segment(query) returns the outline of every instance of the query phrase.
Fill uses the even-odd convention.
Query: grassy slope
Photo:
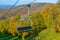
[[[38,36],[35,34],[30,36],[24,39],[27,40],[35,40],[35,37],[36,39],[36,40],[40,39],[38,40],[60,40],[60,33],[56,33],[54,30],[50,29],[46,29],[44,30],[41,32],[40,32]],[[13,36],[9,34],[4,34],[0,33],[0,40],[21,40],[21,37],[15,36]],[[36,37],[36,36],[37,36],[38,37]]]
[[[22,40],[22,37],[17,36],[13,36],[9,34],[4,34],[0,33],[0,40]],[[38,36],[35,34],[33,35],[32,35],[28,37],[25,38],[25,40],[34,40],[35,38],[34,37]]]
[[[36,38],[36,40],[60,40],[60,33],[56,33],[54,30],[50,29],[47,29],[45,30],[40,33],[39,34]]]

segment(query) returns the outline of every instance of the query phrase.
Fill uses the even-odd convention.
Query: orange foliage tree
[[[49,28],[55,28],[59,30],[60,28],[59,26],[58,26],[60,22],[59,23],[60,18],[59,17],[60,13],[59,9],[60,11],[59,7],[60,9],[60,5],[52,4],[51,5],[44,7],[41,13],[44,20],[44,22],[48,29]]]

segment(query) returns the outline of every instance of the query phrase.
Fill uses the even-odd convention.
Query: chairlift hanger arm
[[[21,8],[15,12],[13,13],[16,13],[20,11],[25,10],[23,9],[27,7],[27,6],[31,7],[31,4],[35,1],[37,0],[34,0],[27,5],[22,5],[25,7]]]

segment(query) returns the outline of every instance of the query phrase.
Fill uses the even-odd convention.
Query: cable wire
[[[2,17],[4,16],[5,18],[5,15],[9,13],[13,8],[19,1],[20,0],[17,0],[13,5]]]
[[[17,0],[13,6],[2,16],[2,18],[6,16],[13,8],[19,1],[20,0]],[[21,8],[15,12],[13,13],[16,13],[20,10],[22,10],[26,7],[28,6],[26,5],[25,4],[23,8]],[[33,2],[37,0],[34,0],[27,5],[29,5],[33,3]]]
[[[23,5],[25,7],[21,8],[15,12],[13,13],[16,13],[23,10],[23,9],[27,7],[27,5]],[[33,2],[37,0],[34,0],[28,4],[29,5],[33,3]]]

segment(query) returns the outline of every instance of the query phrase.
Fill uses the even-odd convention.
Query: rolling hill
[[[3,16],[3,15],[7,17],[9,16],[9,17],[17,14],[22,15],[22,16],[27,14],[28,12],[28,8],[23,6],[26,6],[27,4],[19,6],[13,8],[8,14],[6,13],[9,9],[10,8],[6,8],[0,9],[0,17]],[[42,10],[44,6],[49,5],[52,3],[35,3],[31,4],[30,14],[31,13],[38,11],[41,11]],[[5,15],[3,14],[7,14]]]

